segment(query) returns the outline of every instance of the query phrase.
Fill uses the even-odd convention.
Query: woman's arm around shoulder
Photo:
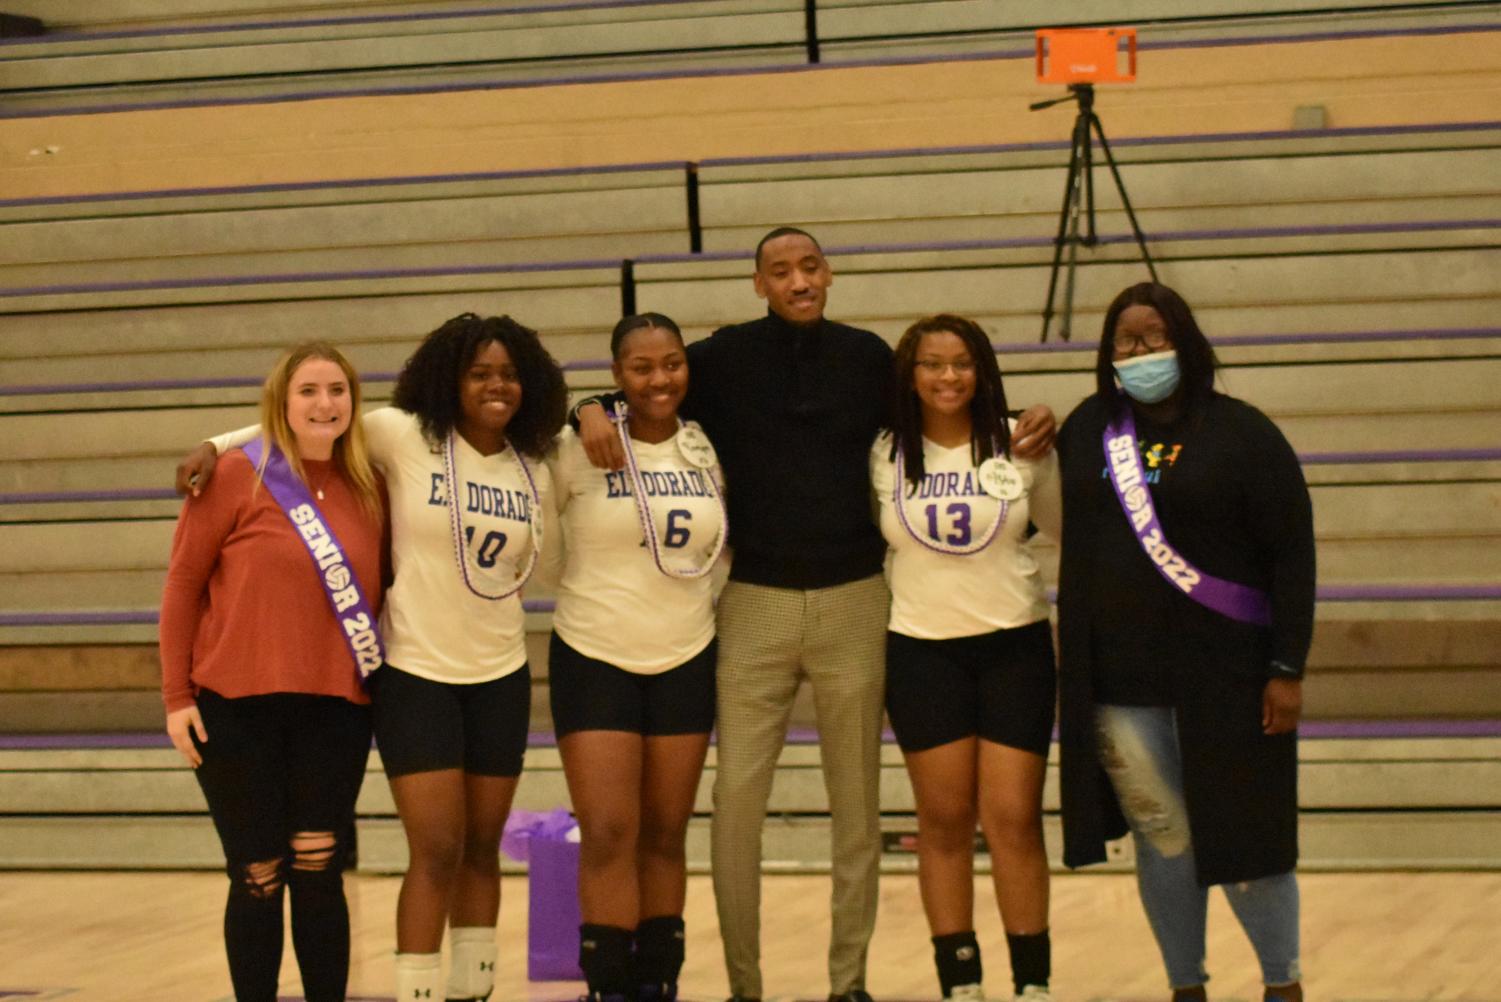
[[[579,434],[566,424],[543,457],[550,476],[553,500],[548,514],[560,514],[567,508],[570,495],[575,491],[581,475],[585,475],[592,466]]]
[[[417,419],[414,415],[393,406],[384,406],[366,410],[361,416],[361,425],[371,462],[384,472],[389,469],[403,436],[416,432],[420,434]]]
[[[219,457],[233,449],[248,443],[260,434],[261,428],[258,423],[214,436],[199,443],[177,464],[174,485],[178,495],[198,497],[205,490],[215,474],[215,468]]]
[[[561,580],[566,560],[566,541],[564,535],[563,518],[573,487],[577,482],[576,464],[581,463],[592,469],[581,442],[571,428],[565,425],[544,456],[542,465],[548,484],[546,495],[542,496],[542,482],[538,481],[539,498],[543,501],[541,510],[544,521],[543,544],[535,579],[526,588],[527,595],[553,591]]]
[[[1029,518],[1037,528],[1056,542],[1061,540],[1062,528],[1062,509],[1060,463],[1056,448],[1039,459],[1018,461],[1025,475],[1030,475],[1031,485],[1028,497]]]

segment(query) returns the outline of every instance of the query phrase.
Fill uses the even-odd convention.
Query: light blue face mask
[[[1136,357],[1114,363],[1115,372],[1125,392],[1136,401],[1146,404],[1157,403],[1171,396],[1180,383],[1180,371],[1176,351],[1170,350]]]

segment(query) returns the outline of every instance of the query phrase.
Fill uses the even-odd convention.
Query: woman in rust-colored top
[[[213,481],[183,507],[174,539],[159,623],[167,733],[194,770],[223,845],[230,883],[223,928],[236,1002],[273,1002],[283,951],[283,888],[290,887],[293,941],[308,1002],[344,999],[349,957],[349,922],[340,873],[370,744],[371,722],[360,666],[380,663],[375,628],[383,586],[383,510],[380,486],[367,460],[358,423],[359,385],[352,367],[334,347],[314,341],[286,351],[265,383],[260,410],[266,438],[225,456]]]

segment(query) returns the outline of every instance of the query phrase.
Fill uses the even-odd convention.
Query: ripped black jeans
[[[236,1002],[275,1002],[283,947],[283,897],[290,887],[293,942],[308,1002],[341,1002],[345,997],[350,948],[349,921],[342,876],[353,828],[354,806],[363,778],[371,740],[370,710],[337,697],[284,693],[229,699],[203,689],[197,701],[209,740],[197,744],[204,760],[195,772],[225,852],[229,886],[223,929]]]

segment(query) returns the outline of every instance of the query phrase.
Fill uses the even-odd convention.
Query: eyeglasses
[[[951,369],[957,375],[968,375],[974,372],[976,367],[974,362],[968,359],[949,362],[928,359],[916,361],[915,366],[930,376],[941,376]]]
[[[1153,330],[1140,334],[1116,334],[1113,338],[1113,346],[1116,353],[1123,354],[1129,353],[1139,346],[1143,346],[1149,349],[1156,350],[1170,345],[1171,341],[1166,330]]]

